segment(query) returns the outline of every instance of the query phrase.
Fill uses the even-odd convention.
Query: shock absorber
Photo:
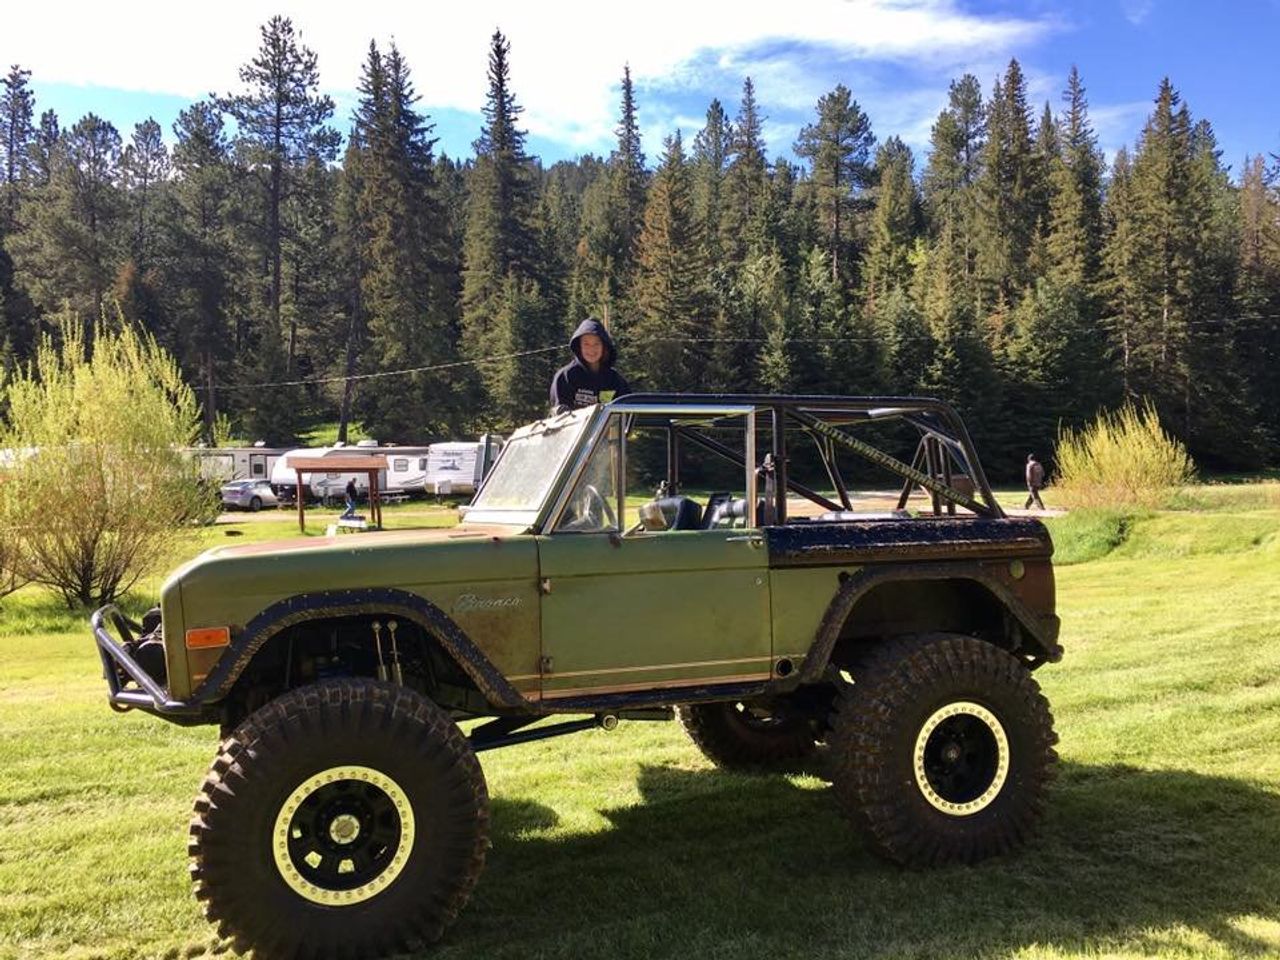
[[[387,667],[384,660],[381,642],[381,629],[382,625],[380,621],[374,620],[371,625],[375,640],[375,645],[378,663],[377,668],[377,677],[379,681],[386,682],[388,678]]]
[[[391,668],[393,681],[398,685],[403,685],[403,679],[401,662],[396,639],[397,621],[393,619],[388,621],[387,626],[390,635],[392,654],[392,663]]]

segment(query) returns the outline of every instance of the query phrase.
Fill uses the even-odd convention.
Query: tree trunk
[[[346,443],[354,392],[354,382],[352,378],[355,372],[358,353],[357,345],[361,323],[362,302],[358,291],[353,298],[352,310],[347,339],[344,372],[345,377],[340,412],[337,440]]]
[[[206,389],[205,391],[204,418],[206,442],[212,446],[215,442],[216,408],[216,400],[213,355],[212,350],[206,349],[203,355],[204,376]]]

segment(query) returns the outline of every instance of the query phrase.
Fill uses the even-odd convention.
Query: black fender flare
[[[1062,648],[1057,642],[1058,618],[1040,619],[1002,583],[968,564],[941,564],[927,563],[863,568],[854,574],[840,574],[840,585],[825,612],[813,642],[798,672],[799,682],[819,682],[825,673],[843,625],[860,600],[874,588],[888,582],[931,580],[968,580],[976,583],[990,592],[1018,622],[1037,647],[1040,661],[1056,662],[1062,658]]]
[[[408,591],[388,588],[370,588],[355,590],[321,591],[298,595],[276,602],[259,613],[236,634],[228,650],[194,693],[193,701],[206,704],[224,697],[259,650],[272,638],[289,627],[304,622],[338,616],[377,614],[402,618],[420,625],[468,675],[491,703],[505,707],[530,707],[528,703],[451,618],[434,603]]]

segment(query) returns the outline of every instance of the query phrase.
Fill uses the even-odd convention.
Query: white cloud
[[[1143,124],[1154,107],[1150,100],[1090,106],[1089,116],[1098,139],[1099,146],[1110,163],[1120,147],[1126,145],[1131,153]]]
[[[1121,0],[1121,8],[1126,19],[1134,26],[1139,26],[1149,17],[1154,7],[1154,0]]]
[[[322,87],[338,94],[354,89],[370,38],[383,43],[394,38],[410,64],[424,105],[477,111],[484,102],[488,37],[499,26],[512,43],[511,76],[529,131],[585,150],[611,140],[617,112],[617,87],[625,61],[639,86],[675,91],[689,88],[708,72],[752,73],[771,106],[808,110],[833,82],[815,80],[819,64],[752,57],[764,44],[816,45],[841,57],[925,65],[934,69],[1034,41],[1060,26],[1052,18],[982,17],[962,11],[955,0],[809,0],[798,10],[796,4],[754,4],[748,16],[738,4],[653,0],[623,20],[592,0],[567,0],[549,5],[517,0],[448,5],[447,10],[428,3],[404,4],[372,0],[353,11],[348,4],[283,0],[268,8],[253,0],[226,0],[214,10],[187,18],[185,6],[165,0],[82,2],[72,4],[23,4],[5,12],[6,28],[0,40],[0,63],[20,63],[34,71],[34,80],[194,96],[238,89],[237,69],[256,52],[259,25],[274,11],[290,17],[319,59]]]

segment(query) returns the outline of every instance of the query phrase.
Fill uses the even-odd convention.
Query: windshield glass
[[[574,448],[591,416],[594,407],[585,409],[536,423],[518,430],[507,443],[498,462],[471,506],[471,511],[536,511],[541,507],[565,460]]]

